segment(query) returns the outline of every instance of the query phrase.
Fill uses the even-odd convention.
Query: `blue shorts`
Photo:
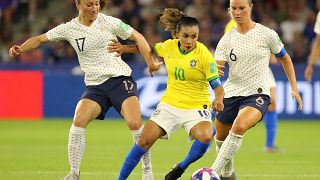
[[[217,113],[216,118],[216,119],[222,123],[227,124],[232,124],[237,116],[240,109],[241,109],[247,106],[253,107],[257,109],[262,113],[262,117],[263,117],[267,110],[270,103],[270,98],[268,95],[256,94],[255,95],[245,96],[237,96],[228,98],[224,98],[223,102],[224,104],[224,110],[221,112]]]
[[[95,119],[98,119],[103,120],[108,109],[113,106],[119,113],[120,115],[122,103],[128,98],[132,96],[137,96],[137,85],[135,81],[133,80],[131,76],[120,76],[118,77],[113,77],[109,79],[103,83],[99,85],[91,86],[87,86],[85,91],[81,97],[81,99],[88,99],[92,100],[96,102],[100,105],[102,110],[100,115]]]

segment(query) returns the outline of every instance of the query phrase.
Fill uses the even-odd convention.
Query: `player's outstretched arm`
[[[13,59],[20,55],[20,54],[24,52],[29,51],[36,48],[40,46],[40,44],[45,43],[49,41],[45,34],[43,34],[41,35],[29,38],[28,40],[21,45],[13,45],[9,50],[9,57]]]
[[[302,106],[303,106],[301,97],[298,91],[298,89],[296,79],[295,72],[292,61],[290,56],[286,53],[283,57],[279,58],[281,63],[283,67],[287,77],[290,83],[291,89],[291,94],[293,98],[297,100],[299,105],[298,109],[301,110],[302,110]]]
[[[306,68],[304,73],[305,77],[306,80],[310,81],[312,77],[313,71],[313,69],[314,63],[315,65],[317,60],[320,56],[320,35],[319,33],[316,37],[316,39],[312,47],[311,54],[310,53],[308,64]]]
[[[152,72],[156,71],[160,69],[160,64],[161,66],[162,62],[155,61],[153,57],[152,56],[152,49],[149,45],[144,36],[135,30],[133,30],[133,32],[129,39],[134,40],[138,47],[138,50],[140,53],[144,58],[149,68],[149,72],[150,72],[152,76]]]

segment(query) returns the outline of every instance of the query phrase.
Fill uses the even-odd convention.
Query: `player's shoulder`
[[[101,22],[110,24],[115,23],[119,23],[117,22],[121,21],[119,18],[111,16],[101,13],[99,13],[97,17],[98,21]]]
[[[98,13],[98,14],[97,18],[100,19],[118,19],[118,18],[111,16],[101,13]]]
[[[268,41],[269,39],[270,41],[270,37],[272,39],[273,37],[277,37],[277,32],[274,30],[268,27],[258,23],[256,23],[256,26],[259,36],[264,39]]]
[[[258,31],[261,31],[263,33],[267,33],[268,34],[273,33],[276,31],[272,29],[259,23],[256,23],[256,29],[257,27]]]
[[[197,40],[197,45],[196,43],[197,48],[196,48],[199,53],[204,52],[206,53],[210,51],[209,50],[207,46],[202,43],[198,41]]]

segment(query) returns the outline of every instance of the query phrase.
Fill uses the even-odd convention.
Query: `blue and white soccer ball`
[[[193,173],[190,179],[191,180],[220,180],[219,176],[215,171],[210,168],[201,168],[199,169]]]

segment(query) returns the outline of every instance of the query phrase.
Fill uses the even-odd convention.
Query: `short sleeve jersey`
[[[320,34],[320,12],[319,10],[317,17],[314,29],[315,33]]]
[[[85,81],[86,85],[99,85],[111,77],[124,76],[130,76],[132,71],[128,65],[119,57],[116,56],[116,53],[109,53],[107,50],[108,43],[112,40],[117,40],[117,36],[123,39],[128,39],[134,30],[128,25],[124,23],[119,19],[99,13],[96,20],[94,21],[90,27],[80,24],[78,17],[64,24],[62,24],[50,30],[45,34],[50,41],[61,40],[67,40],[75,50],[77,54],[81,68],[85,73]]]
[[[255,94],[263,94],[270,95],[270,82],[268,74],[271,54],[276,54],[280,53],[284,46],[277,33],[271,29],[258,23],[257,22],[255,27],[245,34],[240,33],[234,28],[225,34],[219,42],[215,54],[215,59],[218,60],[225,61],[229,66],[229,75],[227,80],[224,85],[225,94],[225,98],[236,96],[247,96]]]
[[[166,68],[167,68],[168,74],[167,88],[161,101],[179,108],[186,109],[194,109],[199,108],[210,107],[210,100],[209,85],[208,81],[219,78],[218,70],[217,69],[217,65],[212,55],[205,45],[199,42],[196,43],[196,47],[191,51],[186,53],[182,52],[178,46],[178,39],[171,39],[161,43],[156,43],[154,49],[158,56],[163,57]]]

